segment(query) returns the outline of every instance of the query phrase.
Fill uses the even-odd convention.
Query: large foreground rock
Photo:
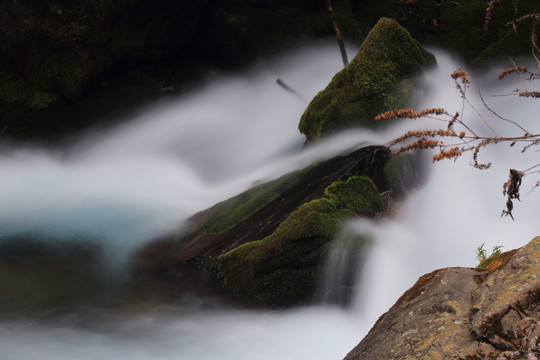
[[[376,359],[464,359],[468,360],[493,359],[540,359],[539,336],[540,332],[540,236],[522,248],[502,254],[482,270],[467,268],[449,268],[437,270],[421,277],[416,284],[403,295],[390,310],[381,317],[366,337],[346,356],[345,360]]]
[[[433,55],[424,49],[411,37],[409,33],[394,20],[389,18],[381,18],[367,36],[355,57],[347,67],[335,75],[327,87],[312,100],[302,117],[299,126],[300,132],[306,135],[308,140],[315,140],[323,136],[348,127],[359,126],[374,126],[373,118],[378,114],[388,110],[404,107],[412,86],[410,79],[428,65],[436,63]]]

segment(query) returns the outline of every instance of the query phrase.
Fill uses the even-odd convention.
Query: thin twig
[[[527,134],[530,134],[530,132],[525,129],[513,120],[507,119],[501,116],[496,112],[489,107],[486,102],[485,102],[480,89],[478,89],[479,96],[484,106],[493,114],[500,119],[508,122],[518,127]]]
[[[331,19],[335,30],[338,43],[341,53],[344,66],[345,68],[349,63],[346,51],[341,33],[335,15],[332,4],[330,0],[326,0]]]

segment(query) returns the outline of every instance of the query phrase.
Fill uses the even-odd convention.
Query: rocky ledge
[[[452,359],[473,360],[488,359],[499,360],[522,359],[532,360],[540,357],[540,237],[537,237],[524,247],[498,255],[481,269],[467,268],[444,268],[422,276],[413,287],[406,291],[391,309],[380,318],[365,338],[346,356],[344,360],[367,359]]]

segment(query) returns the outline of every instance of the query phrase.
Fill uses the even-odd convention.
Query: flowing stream
[[[185,218],[256,184],[362,143],[383,144],[410,128],[437,127],[441,124],[428,120],[400,121],[385,131],[348,130],[302,152],[303,137],[296,130],[300,116],[313,96],[326,85],[342,64],[335,44],[322,42],[262,62],[238,75],[213,75],[191,93],[167,98],[142,111],[141,115],[111,129],[96,129],[67,147],[52,149],[5,144],[0,159],[0,241],[17,236],[37,236],[59,246],[72,238],[99,246],[100,262],[112,278],[118,277],[131,253],[144,242],[172,231],[179,231]],[[176,304],[101,308],[87,303],[83,310],[65,311],[56,316],[0,315],[0,359],[116,359],[123,356],[134,360],[155,359],[209,360],[340,359],[357,344],[375,322],[421,274],[446,266],[476,266],[475,250],[483,243],[488,251],[495,245],[507,250],[523,245],[539,233],[536,216],[540,209],[536,193],[530,190],[536,179],[523,183],[522,202],[515,204],[514,220],[500,215],[506,201],[501,192],[509,168],[525,169],[535,164],[535,149],[523,154],[505,145],[481,151],[480,161],[493,161],[492,169],[480,171],[470,166],[468,154],[459,160],[429,164],[427,181],[398,206],[393,216],[379,221],[358,220],[347,222],[345,234],[369,234],[372,241],[359,267],[358,288],[351,308],[324,305],[281,311],[241,310],[194,296]],[[535,85],[511,80],[497,83],[498,68],[471,75],[473,83],[468,93],[477,101],[477,87],[481,89],[486,101],[503,116],[533,127],[535,122],[534,100],[490,96],[510,93],[514,88]],[[443,107],[451,113],[462,110],[462,102],[449,75],[461,65],[446,54],[436,50],[439,65],[417,81],[416,108]],[[498,131],[521,134],[515,126],[489,116]],[[288,93],[276,84],[279,77],[300,95]],[[471,118],[474,128],[486,132],[481,123]],[[473,115],[472,109],[465,107],[465,116]]]

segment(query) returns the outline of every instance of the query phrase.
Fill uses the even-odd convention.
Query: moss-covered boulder
[[[389,150],[382,146],[370,146],[336,156],[254,187],[193,216],[188,221],[185,231],[158,239],[139,249],[132,262],[138,273],[167,275],[181,282],[195,272],[241,299],[257,305],[282,307],[315,301],[318,297],[316,286],[324,271],[324,259],[333,246],[333,239],[339,230],[343,219],[359,216],[378,217],[392,210],[396,199],[402,196],[420,180],[422,168],[418,159],[411,155],[393,159]],[[355,246],[359,252],[367,239],[359,239]]]
[[[321,278],[322,264],[330,243],[340,229],[340,220],[361,213],[372,215],[383,211],[383,204],[377,189],[369,178],[353,176],[344,181],[336,181],[326,189],[324,198],[313,200],[303,205],[284,220],[273,233],[263,239],[247,243],[236,248],[219,257],[219,274],[225,287],[231,290],[253,303],[268,306],[282,306],[304,300],[312,294],[317,282]]]
[[[327,87],[315,96],[302,116],[299,126],[300,132],[306,135],[307,139],[311,141],[339,130],[354,126],[374,126],[373,118],[378,114],[384,111],[405,106],[411,88],[410,77],[422,70],[425,66],[436,63],[433,55],[421,47],[418,42],[413,39],[408,32],[395,21],[389,18],[382,18],[369,33],[355,57],[347,67],[335,75]]]
[[[139,250],[133,264],[140,270],[152,273],[172,273],[176,276],[183,271],[198,271],[231,292],[252,303],[269,306],[285,306],[313,300],[311,295],[315,295],[315,283],[320,276],[327,247],[338,230],[341,219],[353,216],[373,217],[382,213],[384,208],[380,193],[387,194],[392,186],[387,179],[383,169],[391,157],[390,150],[381,146],[370,146],[322,161],[269,182],[258,185],[247,191],[197,214],[188,220],[188,232],[156,241]],[[283,279],[287,279],[285,287],[280,291],[278,285]]]

